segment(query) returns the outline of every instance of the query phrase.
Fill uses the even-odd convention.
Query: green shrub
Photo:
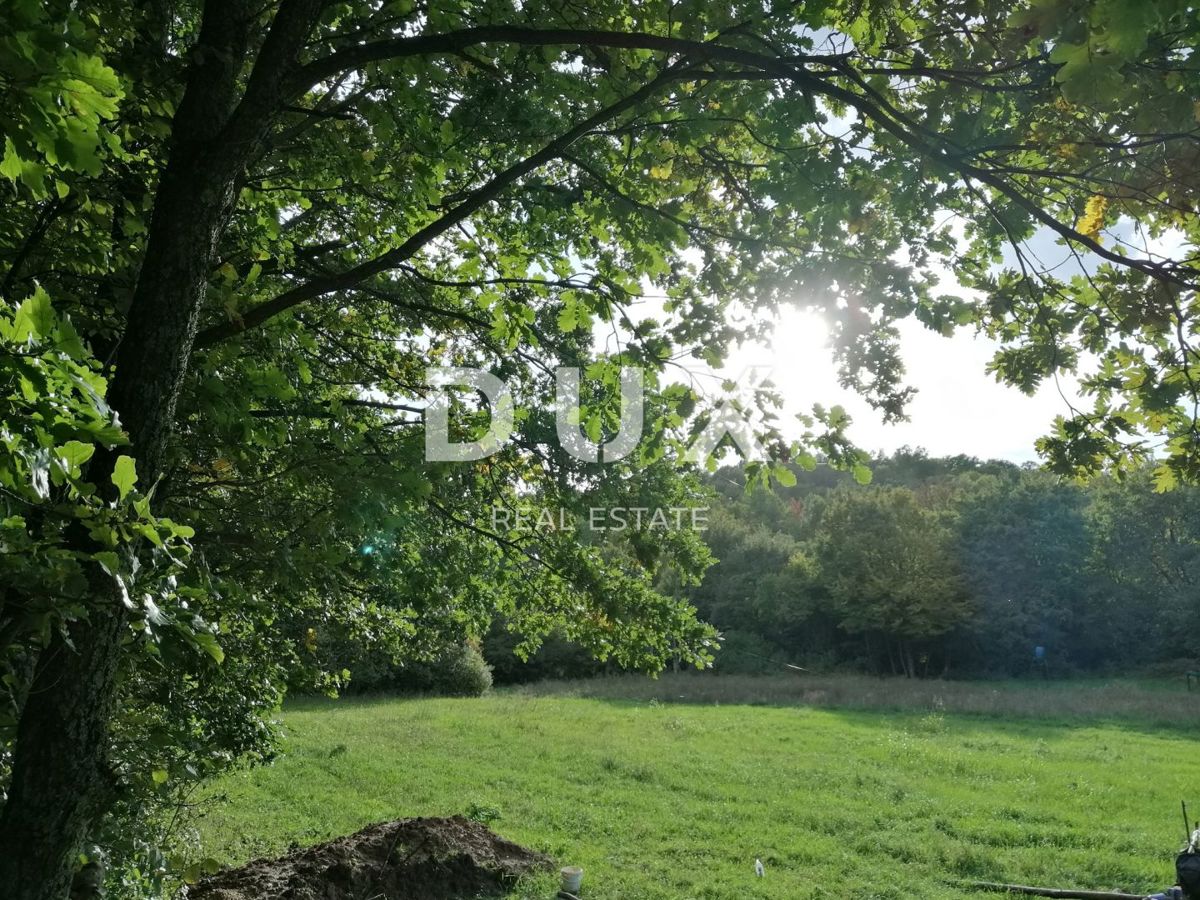
[[[492,672],[478,649],[468,642],[448,648],[433,659],[381,665],[378,659],[367,660],[361,674],[351,665],[350,691],[356,693],[383,691],[401,693],[452,696],[481,696],[492,687]]]
[[[479,696],[485,693],[491,688],[493,681],[491,668],[477,648],[470,644],[464,644],[447,652],[432,667],[432,692],[450,696]]]
[[[416,658],[395,655],[406,652],[378,644],[371,645],[331,628],[330,633],[321,635],[310,653],[308,665],[297,667],[291,674],[289,690],[300,694],[327,693],[359,694],[368,693],[403,693],[454,696],[479,696],[489,690],[493,682],[491,669],[474,642],[449,643],[442,650],[426,651]]]

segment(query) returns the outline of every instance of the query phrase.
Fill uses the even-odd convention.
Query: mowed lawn
[[[500,813],[491,826],[505,836],[584,868],[586,900],[650,900],[654,898],[963,898],[963,879],[1144,891],[1171,883],[1173,853],[1183,840],[1179,801],[1190,797],[1200,813],[1200,735],[1192,725],[1175,729],[1120,721],[993,718],[967,714],[613,700],[500,692],[481,699],[366,699],[296,703],[285,709],[285,754],[271,766],[239,773],[222,781],[199,824],[207,851],[230,864],[351,832],[368,823],[407,816]],[[514,897],[551,897],[546,881],[519,887]],[[766,878],[754,877],[755,857],[766,864]],[[1180,692],[1185,707],[1197,700]]]

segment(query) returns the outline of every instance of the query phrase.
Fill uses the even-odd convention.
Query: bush
[[[350,684],[351,690],[356,693],[374,691],[451,696],[481,696],[492,687],[492,672],[479,650],[469,642],[448,648],[432,660],[411,662],[387,666],[369,665],[367,678],[360,678],[353,668]]]
[[[492,686],[493,681],[491,668],[477,648],[470,644],[464,644],[459,647],[452,649],[432,666],[432,692],[450,696],[479,696],[487,692]]]
[[[313,664],[293,671],[289,686],[290,691],[304,694],[333,692],[351,694],[382,692],[444,695],[449,696],[480,696],[491,688],[493,682],[491,668],[473,642],[451,644],[433,656],[420,659],[396,659],[390,650],[381,646],[367,646],[344,635],[335,634],[320,642]]]

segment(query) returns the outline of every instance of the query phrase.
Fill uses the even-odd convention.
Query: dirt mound
[[[501,891],[521,875],[554,867],[551,859],[500,838],[482,824],[460,817],[406,819],[369,826],[360,832],[288,854],[276,859],[263,859],[210,876],[187,890],[187,900],[458,900]]]

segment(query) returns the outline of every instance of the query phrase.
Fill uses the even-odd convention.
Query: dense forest
[[[1196,625],[1200,602],[1194,586],[1200,573],[1200,521],[1194,488],[1157,494],[1148,473],[1075,485],[1028,467],[964,457],[930,458],[919,452],[902,451],[875,463],[873,485],[864,488],[828,468],[799,473],[797,486],[746,494],[737,471],[723,471],[712,481],[721,498],[705,538],[719,561],[691,596],[702,616],[726,633],[716,667],[740,671],[777,670],[783,660],[810,668],[845,667],[906,675],[1049,675],[1153,668],[1175,673],[1200,654]]]

